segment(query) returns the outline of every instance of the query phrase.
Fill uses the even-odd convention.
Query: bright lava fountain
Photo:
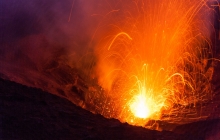
[[[95,52],[96,60],[93,66],[91,75],[96,75],[99,85],[103,88],[102,92],[91,93],[88,95],[87,102],[92,104],[95,108],[95,112],[100,113],[109,118],[116,118],[123,122],[127,122],[131,124],[145,126],[149,120],[159,120],[177,123],[180,123],[190,118],[196,118],[201,116],[196,115],[196,107],[212,98],[212,92],[210,81],[212,77],[213,70],[212,65],[212,45],[210,37],[210,33],[211,27],[209,17],[212,10],[207,5],[207,1],[203,0],[182,0],[178,1],[174,0],[163,1],[157,0],[136,0],[123,3],[119,3],[121,10],[113,10],[104,15],[101,23],[96,32],[101,32],[102,36],[96,45]]]

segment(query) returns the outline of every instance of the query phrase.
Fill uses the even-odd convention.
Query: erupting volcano
[[[174,124],[183,124],[205,119],[209,117],[203,110],[204,105],[215,98],[211,81],[213,80],[214,68],[219,61],[216,56],[217,32],[216,27],[214,27],[213,20],[216,14],[211,0],[140,0],[118,1],[116,0],[101,2],[97,5],[91,4],[93,2],[81,1],[71,1],[63,7],[71,5],[70,9],[65,16],[57,16],[52,20],[50,13],[46,13],[47,17],[36,16],[36,21],[42,21],[46,22],[38,25],[40,30],[28,36],[23,36],[7,42],[8,38],[1,42],[2,46],[0,54],[1,61],[0,76],[29,86],[40,88],[66,99],[77,105],[94,113],[100,114],[107,118],[114,118],[132,125],[137,125],[152,129],[161,129],[158,123],[163,122]],[[66,9],[61,6],[57,7],[61,9],[58,13],[65,13]],[[53,27],[51,21],[58,23]],[[29,2],[33,6],[37,2]],[[76,10],[82,9],[81,13]],[[45,12],[49,8],[45,7]],[[57,31],[59,35],[54,35]],[[11,51],[6,50],[11,47]],[[52,13],[56,10],[52,9]]]
[[[98,82],[104,89],[104,95],[110,99],[108,101],[102,100],[103,105],[101,114],[107,117],[113,117],[125,122],[132,124],[145,126],[148,120],[164,120],[177,123],[183,121],[186,111],[189,116],[196,113],[195,107],[212,99],[212,94],[211,81],[213,72],[212,63],[213,56],[212,49],[212,43],[210,38],[211,32],[211,26],[209,20],[212,11],[208,6],[206,1],[201,1],[195,0],[191,1],[149,1],[133,1],[130,3],[123,4],[123,8],[118,11],[111,11],[111,15],[106,15],[107,25],[103,27],[98,28],[98,31],[107,28],[109,32],[105,33],[105,35],[100,41],[95,49],[95,53],[98,59],[94,67],[94,71],[98,78]],[[114,15],[118,14],[120,18],[114,20]],[[192,116],[195,117],[202,117],[200,116]]]

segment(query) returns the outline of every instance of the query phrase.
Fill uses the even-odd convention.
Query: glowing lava
[[[165,99],[166,101],[166,97],[163,97],[164,100],[162,100],[157,99],[157,102],[155,97],[157,97],[153,91],[153,90],[149,88],[149,89],[147,88],[146,81],[147,78],[146,77],[147,66],[148,65],[144,64],[142,69],[143,71],[144,80],[143,81],[139,80],[137,80],[137,90],[133,89],[132,89],[130,93],[135,92],[139,93],[133,97],[129,106],[131,111],[134,115],[136,117],[144,119],[148,118],[152,115],[156,114],[156,113],[160,112],[161,109],[164,105],[164,101]]]
[[[139,94],[134,97],[134,101],[131,103],[130,107],[131,111],[136,117],[143,118],[147,118],[152,114],[152,110],[150,109],[149,100],[150,100],[152,99],[147,99],[146,94],[146,89],[144,86],[143,88],[142,91],[143,89],[142,93]]]
[[[96,106],[96,110],[104,116],[111,118],[116,118],[123,122],[127,122],[132,124],[145,126],[148,120],[170,120],[173,122],[181,121],[183,117],[188,116],[198,117],[195,106],[210,99],[212,95],[210,81],[213,71],[211,67],[212,48],[209,37],[208,17],[207,13],[209,9],[206,5],[206,1],[201,0],[190,0],[174,1],[176,0],[162,1],[158,0],[152,1],[151,0],[141,1],[130,1],[124,5],[122,9],[111,12],[104,17],[110,21],[104,22],[107,26],[100,27],[99,30],[109,28],[99,41],[95,49],[96,61],[94,68],[94,73],[100,86],[104,89],[102,93],[94,95]]]

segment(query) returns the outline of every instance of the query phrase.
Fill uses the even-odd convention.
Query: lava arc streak
[[[135,88],[131,88],[130,94],[133,95],[134,95],[129,104],[130,109],[134,116],[136,117],[143,118],[143,119],[151,117],[153,114],[155,118],[155,113],[158,117],[159,116],[161,108],[164,107],[165,107],[165,102],[167,97],[160,93],[158,97],[155,92],[154,94],[153,88],[152,90],[148,85],[146,85],[147,76],[146,78],[147,65],[145,63],[143,66],[142,72],[143,70],[143,75],[144,79],[142,81],[137,79],[137,83],[134,85],[138,84],[137,85]]]
[[[106,34],[96,47],[95,52],[98,60],[94,69],[95,74],[98,78],[98,83],[105,89],[104,93],[108,100],[107,104],[103,102],[104,106],[101,113],[107,117],[114,117],[118,119],[132,124],[143,125],[150,119],[156,119],[176,121],[183,117],[177,110],[186,110],[191,113],[191,107],[210,99],[211,95],[211,90],[210,81],[213,71],[211,67],[211,62],[209,58],[213,56],[209,36],[208,13],[210,9],[206,5],[206,1],[202,0],[182,0],[178,1],[174,0],[162,1],[158,0],[152,1],[148,0],[144,1],[137,0],[123,4],[123,8],[117,11],[120,19],[114,19],[106,17],[108,25],[103,28],[110,28]],[[101,26],[98,30],[102,30]]]

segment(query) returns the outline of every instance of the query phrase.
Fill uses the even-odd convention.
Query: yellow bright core
[[[144,87],[142,87],[141,91],[138,95],[134,96],[134,100],[131,102],[130,107],[131,111],[136,117],[141,118],[148,118],[152,113],[151,109],[150,108],[149,102],[147,102],[151,100],[147,99],[146,92],[146,88]]]

